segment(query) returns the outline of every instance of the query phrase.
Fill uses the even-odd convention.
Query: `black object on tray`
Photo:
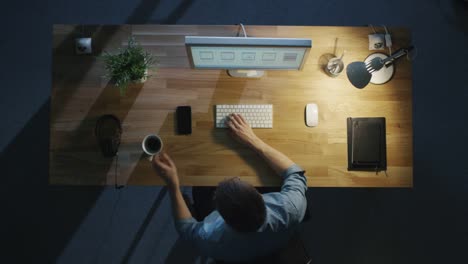
[[[387,168],[386,153],[386,138],[385,117],[359,118],[353,118],[349,117],[347,120],[347,134],[348,156],[348,170],[356,170],[375,171],[386,170]]]

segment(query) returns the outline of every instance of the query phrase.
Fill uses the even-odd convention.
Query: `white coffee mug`
[[[151,160],[153,156],[158,154],[162,151],[163,147],[163,144],[162,139],[158,136],[154,134],[150,134],[146,136],[145,137],[142,142],[142,148],[145,153],[150,156]]]

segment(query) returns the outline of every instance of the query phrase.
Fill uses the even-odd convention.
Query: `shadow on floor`
[[[138,230],[135,235],[121,263],[124,264],[130,263],[129,262],[133,254],[144,234],[146,229],[152,220],[152,219],[159,207],[163,199],[167,192],[167,188],[163,188],[159,193],[154,202],[146,217]]]

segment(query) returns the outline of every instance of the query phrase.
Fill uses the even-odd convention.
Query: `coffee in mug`
[[[155,155],[159,154],[161,152],[163,145],[161,138],[158,136],[153,134],[149,134],[151,135],[148,135],[143,139],[142,146],[143,151],[148,155],[152,156]]]

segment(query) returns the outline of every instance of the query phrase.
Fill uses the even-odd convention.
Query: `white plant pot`
[[[146,69],[145,72],[145,77],[141,78],[141,79],[133,82],[137,83],[144,83],[146,82],[148,78],[147,77],[148,73],[148,69]]]

